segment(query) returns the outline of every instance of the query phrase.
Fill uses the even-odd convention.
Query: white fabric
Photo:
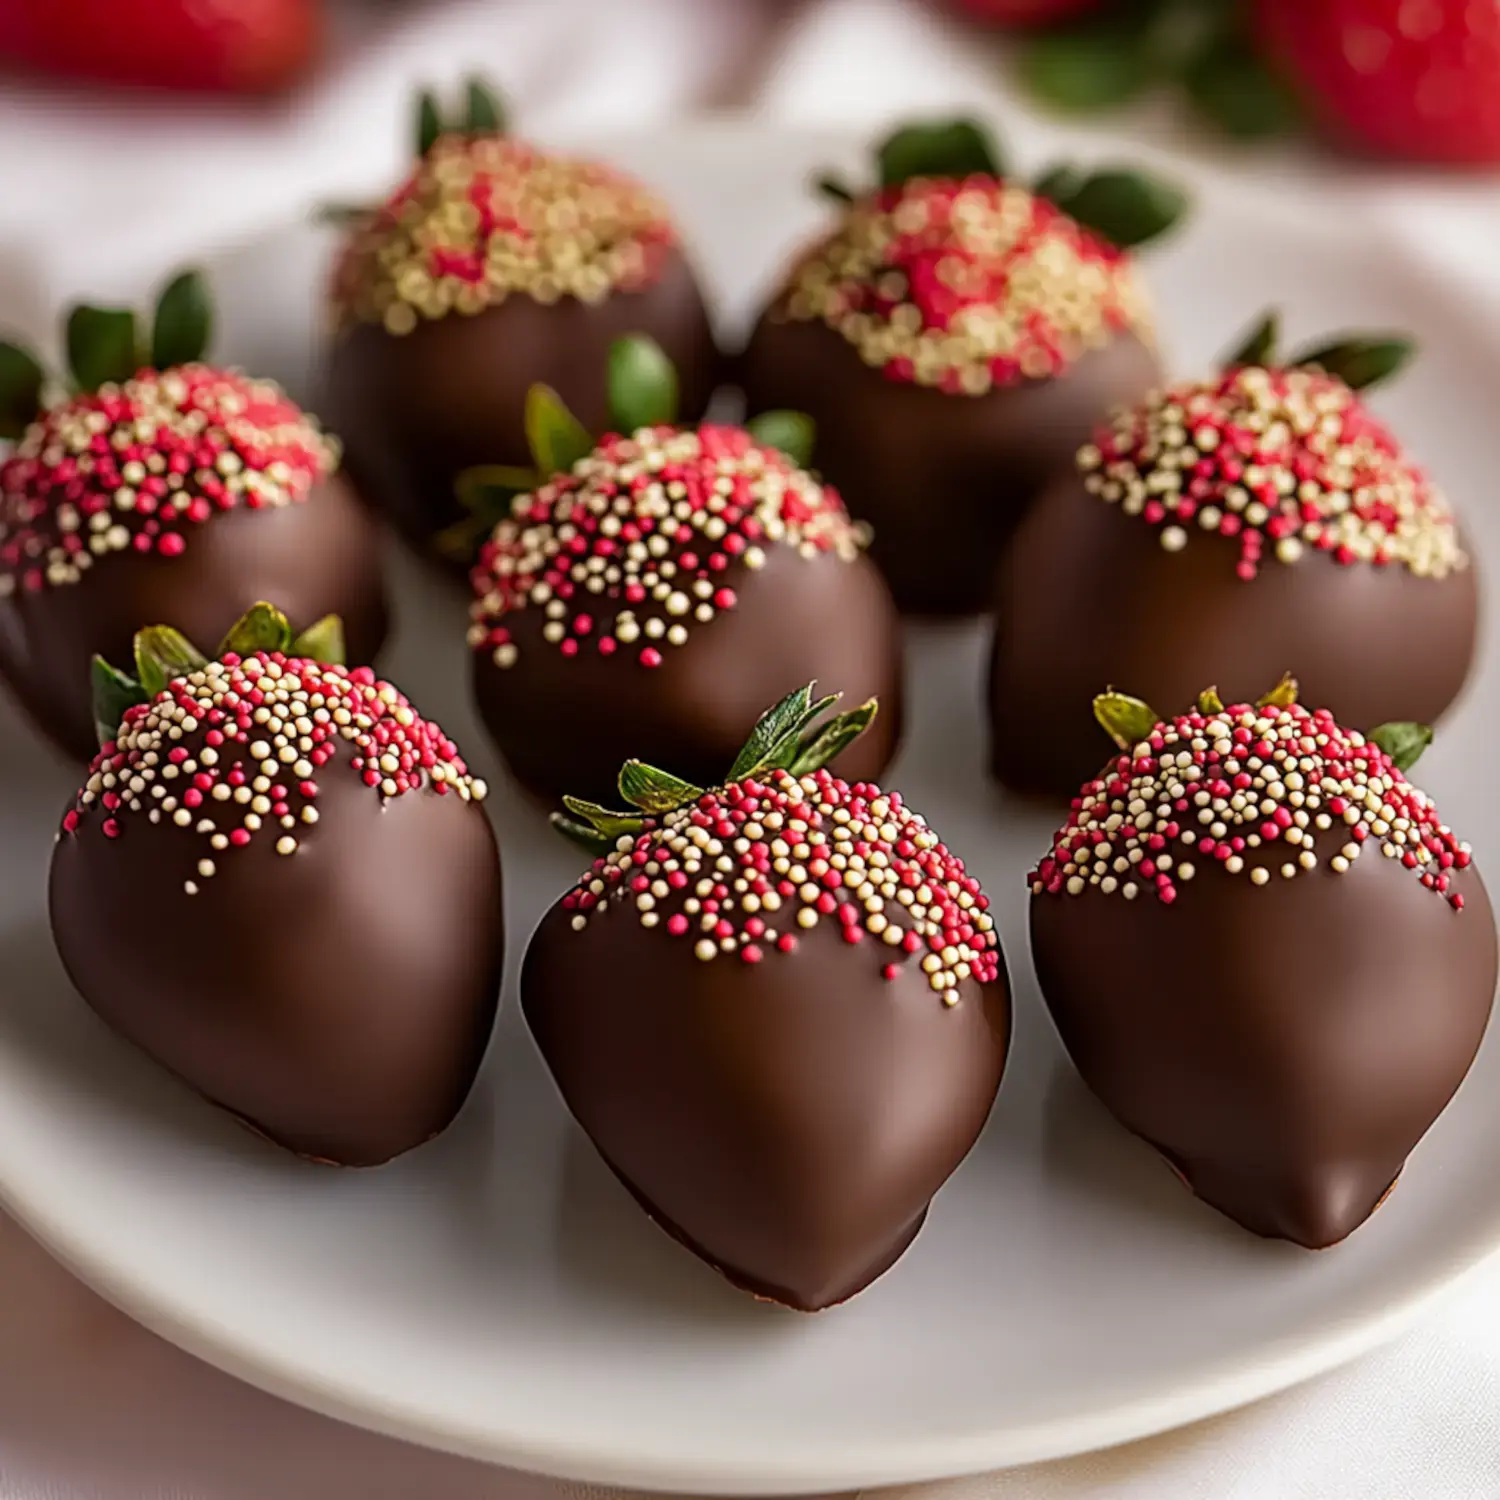
[[[1001,106],[1019,132],[1028,118],[1000,96],[992,45],[963,28],[903,0],[439,0],[398,6],[350,0],[340,61],[314,90],[293,103],[260,108],[144,106],[3,84],[0,122],[0,323],[43,334],[60,299],[135,286],[143,273],[325,197],[367,194],[389,179],[403,158],[405,122],[391,108],[415,81],[479,67],[502,83],[528,129],[554,136],[678,119],[696,108],[751,107],[770,124],[875,124],[907,109]],[[300,1412],[207,1369],[131,1325],[60,1271],[13,1226],[0,1219],[0,1500],[552,1500],[578,1491],[428,1454]],[[920,1490],[973,1500],[1494,1500],[1500,1493],[1500,1269],[1479,1274],[1404,1341],[1339,1373],[1240,1413],[1108,1454]],[[1346,189],[1491,310],[1500,306],[1500,273],[1492,269],[1500,209],[1487,186],[1361,174]],[[1335,191],[1329,168],[1313,156],[1279,150],[1208,166],[1254,174],[1290,202],[1305,190]],[[1128,122],[1130,143],[1172,152],[1182,144],[1180,124],[1154,107]]]

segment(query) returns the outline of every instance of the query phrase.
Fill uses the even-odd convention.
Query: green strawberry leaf
[[[1095,698],[1093,706],[1096,719],[1121,750],[1128,750],[1149,737],[1161,721],[1160,715],[1142,700],[1111,691]]]
[[[151,367],[160,370],[200,361],[207,352],[212,335],[213,309],[206,281],[200,272],[190,269],[182,272],[169,283],[158,298],[153,319],[151,354]]]
[[[543,385],[533,385],[527,394],[524,417],[528,445],[539,473],[545,478],[571,471],[575,464],[592,452],[594,443],[588,432],[551,388]]]
[[[234,625],[219,646],[216,655],[218,659],[231,652],[243,657],[259,652],[286,651],[291,643],[291,631],[286,616],[272,605],[260,601],[251,607]]]
[[[424,88],[418,95],[415,131],[417,157],[425,157],[439,138],[446,132],[436,95],[430,90]]]
[[[1298,681],[1289,671],[1281,679],[1276,686],[1257,701],[1258,707],[1290,707],[1297,703],[1300,689]]]
[[[1398,770],[1404,773],[1412,769],[1433,741],[1434,733],[1432,726],[1411,722],[1392,722],[1380,726],[1370,731],[1366,738],[1389,757]]]
[[[1201,692],[1197,700],[1198,713],[1205,715],[1213,715],[1222,712],[1225,706],[1216,688],[1211,687]]]
[[[66,322],[66,342],[69,367],[78,389],[86,393],[97,392],[103,385],[123,383],[135,374],[143,364],[138,338],[136,314],[128,309],[106,309],[77,304],[71,311]]]
[[[208,661],[184,635],[169,626],[153,626],[137,631],[133,642],[135,666],[139,686],[148,698],[153,698],[164,690],[170,682],[201,669]]]
[[[626,802],[648,814],[661,815],[693,802],[703,795],[703,790],[666,772],[636,760],[629,760],[622,768],[619,778],[619,792]]]
[[[765,764],[769,752],[790,733],[798,733],[806,722],[811,708],[814,683],[810,683],[791,693],[760,717],[729,771],[727,782],[732,783],[749,776],[755,768]]]
[[[92,709],[96,733],[101,747],[114,740],[128,709],[148,701],[148,696],[139,682],[110,665],[102,656],[94,655],[91,664]]]
[[[1003,176],[1003,164],[989,129],[974,119],[959,119],[943,122],[916,122],[900,127],[877,146],[880,186],[896,187],[914,178],[962,178],[973,175]]]
[[[473,135],[500,135],[505,133],[507,128],[506,112],[498,93],[480,76],[471,76],[466,83],[466,130]]]
[[[1295,128],[1303,115],[1295,96],[1278,73],[1264,59],[1247,38],[1232,34],[1217,37],[1184,67],[1182,81],[1188,97],[1199,112],[1232,138],[1248,141],[1264,140],[1282,135]]]
[[[858,708],[835,717],[822,726],[811,730],[803,736],[792,759],[785,768],[793,777],[810,774],[829,765],[868,728],[878,712],[878,701],[872,698]]]
[[[1410,362],[1416,351],[1415,341],[1402,336],[1346,338],[1299,353],[1291,363],[1300,367],[1316,367],[1343,381],[1353,390],[1364,390],[1389,380]]]
[[[678,412],[678,378],[674,365],[656,341],[644,335],[631,335],[613,341],[608,352],[607,382],[608,404],[612,423],[623,436],[641,429],[675,424]]]
[[[0,342],[0,440],[19,440],[40,412],[45,373],[41,365],[29,351],[15,344]]]
[[[603,858],[614,851],[617,842],[588,825],[569,818],[562,813],[552,812],[549,820],[553,828],[564,837],[587,852],[594,859]]]
[[[1043,103],[1067,112],[1090,112],[1124,104],[1158,81],[1159,73],[1146,29],[1138,26],[1120,26],[1112,18],[1107,23],[1040,32],[1023,44],[1017,64],[1023,84]]]
[[[594,803],[572,796],[564,796],[563,803],[567,811],[599,833],[612,840],[625,836],[633,836],[641,831],[643,820],[639,814],[611,810]]]
[[[337,614],[329,614],[316,621],[295,637],[286,649],[290,655],[329,665],[345,665],[348,659],[343,621]]]
[[[1183,190],[1164,180],[1128,169],[1109,169],[1091,174],[1066,201],[1057,205],[1074,219],[1121,249],[1135,248],[1156,239],[1177,224],[1187,212],[1188,198]]]
[[[816,426],[813,418],[805,413],[788,410],[773,410],[757,414],[746,423],[746,429],[755,442],[764,447],[779,451],[800,468],[808,468],[811,463],[816,439]]]
[[[1225,369],[1249,367],[1270,367],[1275,365],[1280,337],[1280,312],[1273,309],[1267,312],[1223,363]]]

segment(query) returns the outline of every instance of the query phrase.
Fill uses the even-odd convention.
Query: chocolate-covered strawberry
[[[759,321],[742,362],[742,382],[752,409],[791,408],[809,413],[818,425],[820,466],[856,515],[874,527],[873,552],[902,611],[944,616],[977,613],[989,606],[997,559],[1021,516],[1113,405],[1143,396],[1161,377],[1147,303],[1128,249],[1165,232],[1184,207],[1176,191],[1130,173],[1055,167],[1030,187],[1006,176],[993,144],[980,127],[963,122],[904,127],[879,146],[879,186],[854,194],[834,181],[821,184],[842,204],[836,226],[796,260]]]
[[[1129,682],[1153,703],[1189,702],[1204,681],[1217,681],[1227,698],[1247,699],[1294,661],[1305,694],[1351,725],[1438,720],[1458,696],[1473,662],[1478,616],[1477,571],[1446,497],[1359,394],[1399,369],[1412,347],[1400,338],[1347,337],[1280,359],[1275,316],[1266,318],[1221,374],[1172,387],[1120,412],[1048,491],[1019,533],[1000,571],[989,691],[993,772],[1002,783],[1025,792],[1068,799],[1097,767],[1097,732],[1086,705],[1110,684]]]
[[[527,391],[535,382],[550,385],[596,431],[606,427],[605,354],[613,340],[638,329],[661,343],[681,372],[685,408],[695,417],[705,410],[718,379],[718,357],[701,293],[668,208],[641,184],[605,165],[555,154],[505,134],[501,108],[492,93],[476,82],[463,117],[444,121],[431,95],[422,96],[414,170],[380,209],[358,216],[341,255],[332,291],[334,330],[328,369],[328,417],[348,443],[348,464],[362,492],[422,548],[460,517],[453,486],[460,471],[479,463],[523,465],[529,458],[524,418]]]
[[[1003,954],[979,884],[899,794],[837,778],[823,766],[872,716],[874,704],[819,724],[832,701],[801,690],[764,716],[724,783],[708,791],[633,761],[619,775],[627,810],[617,813],[571,799],[561,826],[598,854],[595,864],[545,917],[529,946],[522,977],[523,1012],[570,1110],[651,1218],[741,1288],[804,1311],[848,1299],[886,1271],[913,1242],[934,1195],[978,1139],[1000,1082],[1010,1036],[1010,1006]]]
[[[814,678],[844,683],[852,695],[880,698],[886,708],[868,736],[850,746],[838,769],[853,779],[874,779],[893,757],[901,728],[900,627],[888,593],[837,493],[799,466],[812,437],[806,419],[787,412],[766,413],[742,427],[676,427],[673,369],[652,342],[632,337],[610,351],[611,408],[618,430],[595,445],[582,427],[545,388],[534,391],[528,406],[537,473],[481,469],[465,477],[470,499],[499,500],[504,510],[474,568],[470,637],[479,710],[512,771],[522,783],[552,803],[569,790],[599,802],[611,797],[620,763],[631,754],[672,762],[688,777],[709,785],[731,761],[764,708],[792,682]],[[502,482],[535,486],[512,496]]]
[[[1120,751],[1087,785],[1031,880],[1031,943],[1041,989],[1068,1050],[1087,1083],[1122,1124],[1160,1150],[1198,1196],[1253,1231],[1318,1249],[1343,1239],[1372,1213],[1469,1070],[1489,1019],[1497,974],[1495,918],[1469,850],[1404,774],[1431,736],[1417,724],[1386,724],[1367,737],[1299,704],[1289,680],[1259,703],[1226,705],[1210,690],[1190,713],[1162,720],[1140,700],[1105,694],[1095,709]]]
[[[470,775],[451,740],[369,669],[339,666],[337,621],[295,640],[281,613],[259,604],[208,661],[178,632],[154,626],[136,637],[135,678],[98,661],[94,677],[103,744],[54,846],[49,906],[58,952],[83,997],[109,1025],[208,1098],[298,1154],[341,1165],[376,1165],[424,1142],[448,1126],[470,1091],[494,1024],[503,950],[500,867],[494,836],[481,805],[486,787]]]
[[[86,762],[96,748],[88,688],[91,657],[128,658],[135,632],[155,619],[175,619],[192,639],[218,640],[258,598],[277,598],[299,630],[330,613],[343,618],[352,660],[369,662],[381,647],[387,625],[376,529],[338,473],[339,447],[271,383],[201,362],[209,341],[211,314],[206,287],[195,273],[183,273],[162,292],[148,336],[131,312],[78,306],[67,319],[70,372],[54,392],[36,359],[14,345],[0,345],[0,434],[16,444],[0,465],[0,676],[42,730],[73,757]]]

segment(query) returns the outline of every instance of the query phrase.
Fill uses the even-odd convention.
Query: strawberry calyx
[[[458,474],[454,489],[466,515],[436,538],[439,553],[457,562],[471,564],[482,542],[511,511],[514,498],[534,491],[555,475],[569,472],[595,449],[598,440],[569,409],[555,390],[544,384],[534,384],[527,393],[523,424],[532,466],[477,465]],[[610,430],[627,435],[643,429],[676,426],[679,415],[679,380],[675,366],[656,341],[641,333],[618,338],[609,348],[606,383]],[[744,427],[760,445],[777,449],[801,467],[809,465],[814,439],[814,421],[803,413],[775,410],[756,415]]]
[[[106,385],[123,383],[143,369],[160,371],[201,361],[212,340],[214,312],[206,280],[196,269],[185,269],[173,277],[158,295],[148,327],[132,309],[79,304],[70,309],[65,324],[67,371],[53,380],[35,353],[19,344],[0,341],[0,440],[18,440],[45,409],[48,386],[54,384],[70,394],[93,394]]]
[[[1166,180],[1124,168],[1109,168],[1090,173],[1067,161],[1045,169],[1029,187],[1034,195],[1047,199],[1076,222],[1120,249],[1134,248],[1164,234],[1182,218],[1187,208],[1186,194]],[[992,131],[975,118],[961,117],[955,119],[914,121],[899,126],[875,146],[876,184],[860,193],[835,174],[820,171],[812,182],[817,193],[847,207],[873,192],[892,192],[917,179],[964,180],[973,177],[1003,180],[1009,176],[1007,160]]]
[[[1225,370],[1250,367],[1272,369],[1313,368],[1340,380],[1352,390],[1365,390],[1394,378],[1414,357],[1418,348],[1414,340],[1401,333],[1362,334],[1346,333],[1316,342],[1285,358],[1280,355],[1281,321],[1279,310],[1269,309],[1221,364]]]
[[[552,813],[551,822],[559,833],[598,859],[613,851],[622,837],[635,837],[650,818],[659,818],[698,801],[709,792],[781,770],[794,777],[808,776],[826,767],[867,729],[879,709],[874,697],[856,709],[825,718],[842,695],[835,694],[813,700],[814,682],[786,696],[759,719],[719,788],[702,788],[635,759],[624,763],[617,786],[629,810],[611,810],[569,795],[563,799],[566,811]]]
[[[1167,719],[1143,700],[1110,689],[1093,700],[1094,717],[1120,750],[1127,752],[1146,741]],[[1392,721],[1368,731],[1364,737],[1388,756],[1397,769],[1405,773],[1415,765],[1435,737],[1431,726],[1407,721]],[[1288,708],[1298,704],[1300,688],[1296,678],[1287,672],[1276,686],[1256,700],[1255,708]],[[1200,716],[1224,714],[1226,707],[1216,687],[1209,687],[1199,694],[1195,707]]]
[[[172,682],[231,654],[243,658],[259,652],[276,652],[329,665],[344,665],[346,656],[343,623],[338,615],[328,615],[295,634],[285,614],[269,603],[257,602],[237,621],[209,657],[173,626],[157,625],[138,630],[133,641],[133,676],[96,654],[91,665],[94,721],[101,747],[113,742],[128,709],[150,702]]]

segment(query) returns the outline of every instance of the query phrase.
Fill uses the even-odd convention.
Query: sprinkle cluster
[[[1145,892],[1171,904],[1199,867],[1216,861],[1229,875],[1246,875],[1255,886],[1318,869],[1325,861],[1334,873],[1344,874],[1372,839],[1384,857],[1400,860],[1429,889],[1462,910],[1464,897],[1451,889],[1452,871],[1470,865],[1471,852],[1439,821],[1430,799],[1407,781],[1385,753],[1357,732],[1341,728],[1326,710],[1310,712],[1299,706],[1268,708],[1239,705],[1211,713],[1196,712],[1159,724],[1150,737],[1121,755],[1076,798],[1069,821],[1056,837],[1050,854],[1029,877],[1032,894],[1077,895],[1090,888],[1132,899]]]
[[[130,551],[176,556],[184,552],[191,529],[224,509],[279,507],[307,500],[316,482],[335,471],[339,448],[274,385],[199,364],[159,372],[144,370],[126,383],[69,399],[47,410],[28,428],[12,455],[0,465],[0,599],[15,592],[76,583],[95,562],[112,553]]]
[[[1401,564],[1420,577],[1442,578],[1469,565],[1444,497],[1345,382],[1315,370],[1239,367],[1206,383],[1179,385],[1120,415],[1096,443],[1082,448],[1077,460],[1090,492],[1159,528],[1159,541],[1168,552],[1185,547],[1193,526],[1239,540],[1239,577],[1253,580],[1268,550],[1282,563],[1294,563],[1310,549],[1328,553],[1339,563]]]
[[[159,823],[166,819],[203,837],[208,847],[184,889],[192,896],[216,871],[216,855],[248,844],[256,834],[275,838],[278,854],[294,854],[300,833],[318,821],[319,772],[348,745],[347,770],[385,800],[425,788],[477,802],[487,794],[484,781],[471,777],[455,746],[437,726],[422,719],[400,693],[365,667],[351,669],[265,652],[243,658],[232,654],[173,682],[151,702],[128,710],[115,740],[103,746],[62,829],[72,834],[86,817],[98,816],[105,837],[120,838],[131,814]]]
[[[615,290],[638,290],[653,283],[678,237],[664,205],[637,182],[604,165],[541,153],[531,145],[507,137],[450,135],[439,140],[385,205],[355,231],[335,277],[334,307],[341,324],[377,323],[396,336],[412,332],[422,319],[439,319],[451,313],[476,314],[516,291],[546,304],[568,295],[595,304]]]
[[[864,361],[890,377],[957,394],[978,395],[1028,379],[1046,379],[1061,374],[1085,352],[1104,346],[1122,331],[1146,332],[1150,317],[1129,258],[1023,187],[982,176],[963,179],[915,179],[852,205],[838,229],[799,262],[777,313],[795,321],[821,320],[855,346]]]
[[[697,429],[644,428],[630,437],[610,436],[572,471],[513,501],[513,513],[496,527],[471,575],[475,593],[468,642],[506,669],[519,655],[506,617],[532,607],[544,611],[543,639],[571,658],[585,648],[609,655],[622,648],[635,651],[643,666],[661,666],[663,648],[685,644],[691,623],[706,623],[738,602],[729,571],[735,563],[753,571],[765,565],[767,546],[784,545],[809,558],[828,551],[853,561],[864,540],[837,496],[777,451],[757,445],[742,429],[706,425]]]
[[[904,962],[918,962],[932,990],[951,1006],[963,981],[991,982],[1001,973],[1000,948],[980,885],[899,796],[867,783],[849,784],[822,770],[797,778],[781,770],[704,794],[695,803],[648,822],[639,834],[622,836],[615,851],[600,860],[562,902],[578,932],[616,905],[631,905],[640,924],[692,942],[697,958],[706,962],[727,954],[754,965],[772,951],[795,952],[799,935],[825,921],[837,925],[845,942],[855,946],[868,939],[888,953],[881,972],[888,981],[897,977]]]

